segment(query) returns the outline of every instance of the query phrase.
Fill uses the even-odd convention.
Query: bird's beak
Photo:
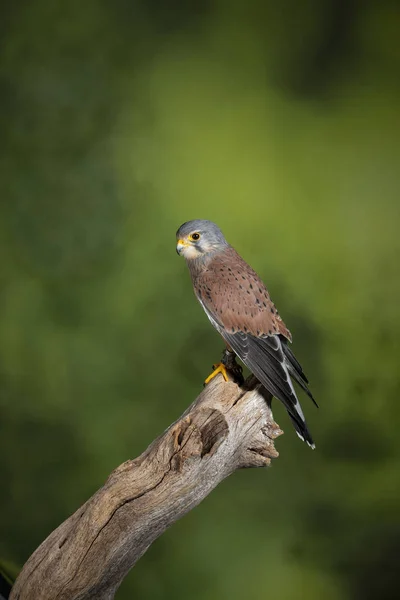
[[[184,249],[185,248],[189,246],[189,243],[186,241],[182,239],[179,239],[177,243],[176,250],[179,255],[181,255]]]

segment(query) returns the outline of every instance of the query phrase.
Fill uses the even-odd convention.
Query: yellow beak
[[[179,255],[181,254],[184,248],[189,246],[190,245],[187,240],[181,239],[180,238],[177,242],[176,250]]]

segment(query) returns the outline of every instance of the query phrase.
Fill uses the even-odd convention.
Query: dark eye
[[[191,235],[191,239],[195,241],[199,240],[200,238],[200,234],[198,233],[194,233]]]

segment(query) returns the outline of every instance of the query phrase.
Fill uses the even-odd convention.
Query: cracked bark
[[[80,508],[54,531],[45,540],[26,562],[11,592],[10,600],[111,600],[123,579],[156,538],[160,536],[168,527],[197,505],[225,478],[239,468],[267,466],[271,459],[278,456],[273,440],[282,432],[274,422],[268,399],[252,379],[242,388],[217,376],[203,391],[178,421],[174,423],[137,458],[126,462],[113,471],[104,485]]]

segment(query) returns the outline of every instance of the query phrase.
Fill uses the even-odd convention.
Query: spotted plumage
[[[227,242],[219,228],[211,221],[197,220],[183,224],[177,232],[177,252],[185,256],[190,272],[195,293],[213,326],[217,329],[227,344],[265,387],[284,404],[291,418],[298,435],[312,447],[314,445],[292,382],[291,377],[295,380],[311,399],[315,402],[307,386],[308,381],[301,367],[288,346],[291,341],[291,335],[274,305],[264,284],[256,273]]]

